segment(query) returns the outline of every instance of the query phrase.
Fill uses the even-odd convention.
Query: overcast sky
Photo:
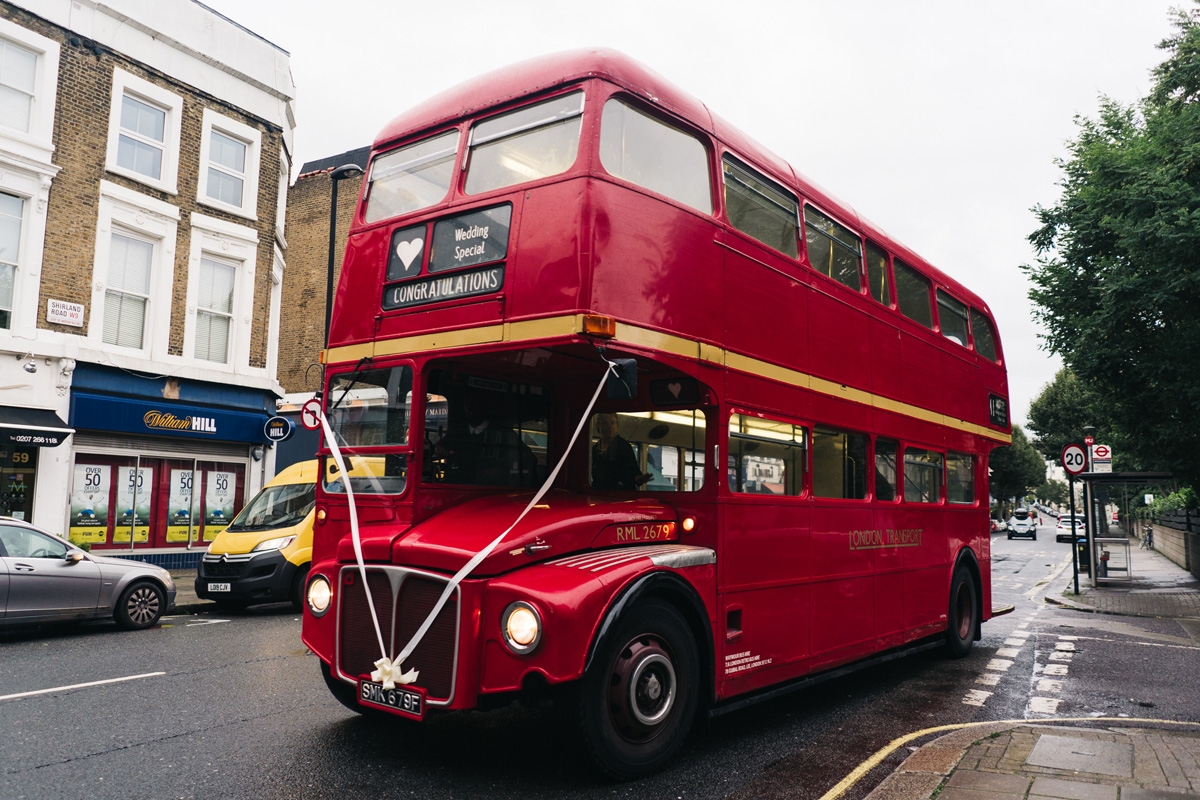
[[[634,57],[675,83],[985,299],[995,314],[1007,360],[1013,421],[1024,425],[1029,404],[1052,379],[1061,362],[1039,348],[1039,326],[1027,297],[1029,285],[1019,267],[1036,258],[1026,238],[1037,226],[1030,208],[1056,202],[1062,172],[1054,165],[1076,133],[1075,115],[1095,117],[1101,94],[1130,104],[1149,93],[1151,69],[1165,58],[1156,45],[1172,32],[1169,9],[1190,4],[1190,0],[741,0],[720,3],[709,0],[606,0],[590,5],[554,0],[423,2],[402,0],[201,0],[206,4],[289,52],[298,95],[294,165],[368,145],[389,120],[416,103],[473,76],[537,55],[582,47],[612,48]]]

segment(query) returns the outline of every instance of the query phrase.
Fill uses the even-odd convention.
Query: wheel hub
[[[674,707],[676,695],[676,676],[670,655],[661,641],[653,636],[642,636],[633,640],[622,650],[613,666],[610,680],[609,707],[617,730],[625,737],[633,741],[645,741],[657,735]]]

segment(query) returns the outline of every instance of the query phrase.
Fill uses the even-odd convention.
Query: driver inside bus
[[[592,460],[591,483],[593,488],[608,490],[635,490],[650,479],[650,475],[641,473],[638,466],[637,459],[633,446],[618,433],[619,424],[616,413],[599,413],[594,418],[598,439],[592,446]]]
[[[537,465],[536,456],[517,431],[493,415],[487,401],[479,391],[470,390],[463,398],[459,413],[452,416],[447,434],[435,445],[435,456],[444,461],[446,482],[479,485],[518,486],[533,486],[536,479]]]

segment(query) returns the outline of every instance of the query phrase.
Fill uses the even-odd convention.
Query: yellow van
[[[310,460],[291,465],[275,476],[214,539],[199,564],[195,586],[197,595],[228,608],[241,608],[254,603],[289,601],[298,612],[303,609],[304,584],[311,561],[316,483],[319,462]]]

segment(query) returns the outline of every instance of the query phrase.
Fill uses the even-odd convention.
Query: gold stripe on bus
[[[1010,444],[1011,435],[910,404],[888,398],[697,341],[624,323],[617,323],[614,341],[714,364],[841,399]],[[579,335],[583,327],[583,314],[574,314],[405,337],[333,348],[323,353],[329,363],[357,361],[365,356],[378,357],[441,350],[502,341],[512,343]]]

